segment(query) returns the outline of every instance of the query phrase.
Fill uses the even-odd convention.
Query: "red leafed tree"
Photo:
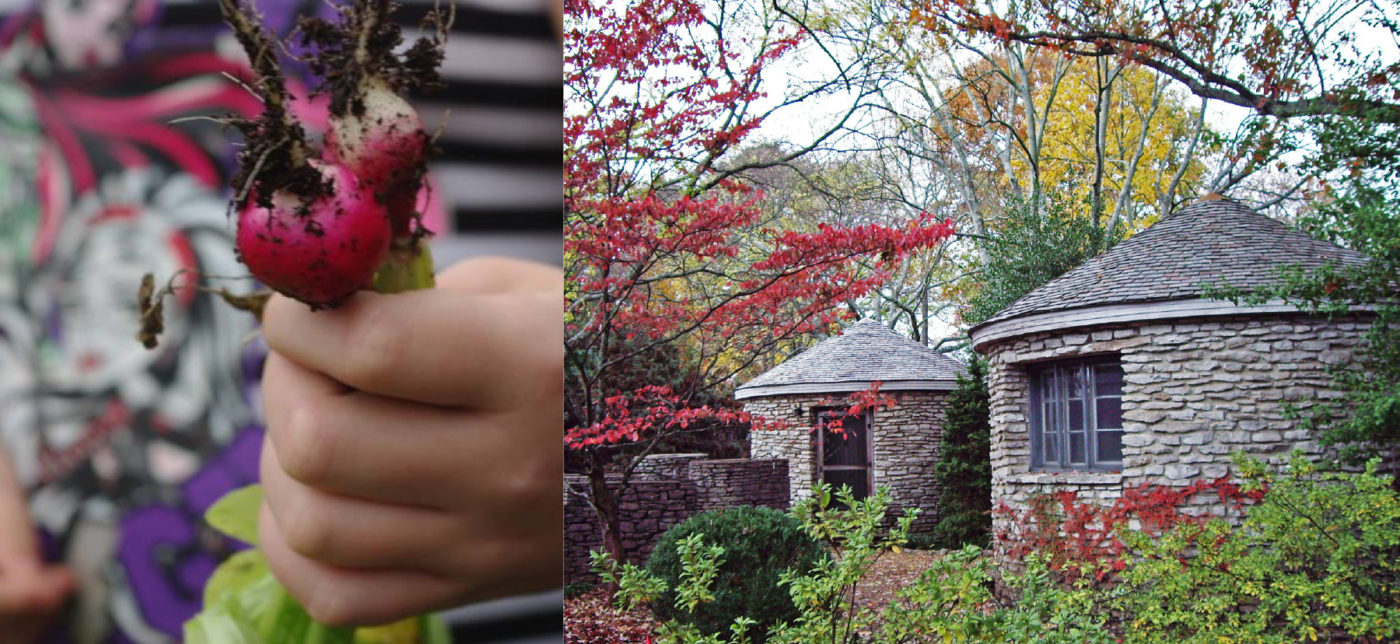
[[[1395,3],[1366,0],[1076,0],[1061,2],[1006,3],[983,0],[915,0],[911,16],[933,30],[983,34],[997,39],[1050,47],[1075,55],[1116,57],[1148,67],[1177,81],[1198,96],[1252,109],[1259,114],[1281,118],[1330,115],[1355,117],[1400,124],[1400,61],[1396,57],[1396,37],[1400,32]]]
[[[804,100],[822,87],[803,87],[798,94],[765,95],[763,73],[801,47],[801,36],[765,1],[638,0],[632,3],[571,1],[566,4],[565,235],[566,300],[566,439],[571,469],[587,474],[587,488],[570,491],[584,496],[597,514],[606,552],[625,559],[617,502],[640,460],[676,435],[744,422],[763,428],[765,421],[737,411],[726,395],[736,375],[786,342],[831,327],[843,317],[842,304],[872,291],[908,253],[933,246],[951,235],[951,224],[921,213],[887,225],[782,230],[777,215],[764,212],[761,194],[747,189],[735,178],[743,169],[730,154],[747,140],[768,114]],[[827,136],[820,134],[790,154],[812,149]],[[857,260],[869,258],[875,269],[858,267]],[[610,488],[607,474],[621,475]]]

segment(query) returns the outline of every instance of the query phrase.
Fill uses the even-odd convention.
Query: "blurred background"
[[[166,300],[166,329],[158,349],[147,351],[134,339],[138,317],[134,298],[141,275],[170,276],[184,267],[224,276],[247,275],[233,254],[233,223],[226,214],[237,134],[213,121],[191,117],[257,113],[259,102],[238,85],[247,61],[221,21],[214,0],[0,0],[0,440],[50,559],[66,563],[79,577],[80,592],[60,620],[54,642],[177,642],[181,623],[198,610],[202,583],[232,545],[203,526],[200,515],[224,491],[253,481],[261,436],[257,397],[263,351],[251,317],[187,289]],[[443,70],[445,89],[416,100],[429,131],[441,131],[441,146],[423,199],[439,265],[493,253],[560,265],[560,181],[561,65],[549,0],[460,0]],[[562,593],[555,592],[471,605],[448,613],[457,642],[559,642]],[[299,15],[331,15],[323,0],[257,0],[268,25],[285,36]],[[409,40],[433,2],[406,0],[397,15]],[[315,98],[301,101],[297,112],[313,130],[324,126],[324,105]],[[291,83],[303,97],[309,80],[302,69]],[[248,282],[229,282],[232,291],[248,290]]]

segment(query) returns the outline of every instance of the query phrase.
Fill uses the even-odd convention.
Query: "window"
[[[1122,463],[1122,404],[1123,373],[1118,360],[1114,357],[1051,363],[1029,370],[1031,389],[1031,442],[1033,467],[1045,469],[1102,470],[1119,470]]]
[[[842,431],[829,430],[819,431],[817,444],[820,467],[819,480],[830,484],[834,491],[845,485],[850,485],[855,500],[861,500],[870,495],[870,460],[869,437],[870,416],[868,412],[855,415],[846,415],[844,410],[818,411],[818,423],[840,420]]]

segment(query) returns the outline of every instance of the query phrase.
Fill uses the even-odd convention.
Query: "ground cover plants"
[[[959,641],[1026,642],[1385,642],[1400,637],[1400,499],[1373,460],[1364,471],[1322,468],[1295,454],[1287,465],[1278,469],[1246,456],[1235,457],[1235,480],[1206,481],[1182,488],[1148,486],[1129,491],[1121,502],[1102,507],[1064,494],[1043,496],[1022,513],[1002,512],[1013,526],[995,536],[1010,565],[998,565],[975,545],[946,553],[881,607],[854,602],[855,592],[880,558],[899,551],[907,541],[912,514],[888,522],[889,498],[885,489],[863,501],[821,486],[790,511],[809,534],[825,543],[833,555],[806,570],[787,570],[780,579],[800,614],[774,626],[766,633],[767,642],[936,642]],[[661,592],[675,591],[682,614],[713,600],[716,569],[735,552],[695,531],[674,546],[684,571],[670,583],[633,564],[618,565],[606,556],[596,558],[600,575],[616,586],[619,606],[644,610]],[[752,618],[735,614],[727,630],[704,633],[674,616],[648,635],[656,642],[731,644],[759,641]],[[1206,503],[1226,508],[1223,517],[1197,511]]]

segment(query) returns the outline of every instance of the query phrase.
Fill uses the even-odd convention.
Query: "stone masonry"
[[[1285,463],[1291,450],[1320,453],[1312,435],[1284,416],[1286,404],[1304,411],[1321,401],[1338,399],[1326,368],[1349,362],[1361,343],[1367,320],[1355,317],[1326,320],[1295,313],[1242,317],[1220,317],[1131,323],[1023,336],[988,346],[992,433],[993,501],[1022,511],[1032,494],[1074,489],[1080,497],[1110,504],[1125,488],[1145,483],[1181,486],[1199,478],[1212,479],[1231,474],[1231,452],[1246,452],[1275,465]],[[1052,359],[1118,354],[1124,374],[1123,407],[1123,472],[1045,473],[1030,470],[1028,364]],[[1202,495],[1199,510],[1220,510]],[[1006,527],[999,516],[994,533]]]
[[[934,468],[939,458],[948,391],[897,391],[885,393],[898,401],[894,407],[873,411],[870,435],[874,487],[889,486],[891,490],[892,519],[905,508],[920,508],[920,514],[914,525],[914,531],[930,530],[939,518],[938,504],[940,488],[934,475]],[[845,396],[804,394],[752,398],[744,401],[744,410],[772,419],[794,422],[795,426],[790,429],[755,431],[750,434],[751,452],[754,458],[785,459],[788,465],[790,499],[793,503],[810,496],[810,488],[817,480],[815,435],[812,430],[819,410],[842,406]]]
[[[706,454],[658,454],[646,458],[638,465],[626,492],[619,501],[624,545],[634,562],[644,562],[658,537],[666,530],[699,512],[738,505],[764,506],[779,509],[787,509],[787,463],[779,459],[742,459],[706,460]],[[565,583],[591,580],[589,551],[601,549],[601,534],[593,511],[581,496],[570,493],[569,489],[587,489],[587,479],[579,475],[565,475],[564,501]],[[609,476],[609,483],[615,486],[619,476]]]

